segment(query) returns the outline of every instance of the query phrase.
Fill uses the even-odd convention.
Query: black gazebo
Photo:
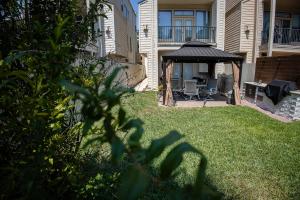
[[[172,86],[171,82],[173,70],[173,63],[208,63],[209,69],[214,68],[216,63],[232,63],[234,82],[233,88],[235,96],[235,100],[236,104],[240,105],[240,85],[242,69],[243,58],[240,56],[223,51],[212,47],[212,45],[196,41],[192,41],[185,44],[179,49],[164,56],[163,57],[163,104],[169,106],[173,106],[173,101]]]

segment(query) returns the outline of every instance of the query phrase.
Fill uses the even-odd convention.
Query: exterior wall
[[[213,13],[217,14],[216,15],[216,36],[217,48],[223,50],[224,50],[225,29],[225,0],[215,0],[212,7]]]
[[[226,13],[231,10],[239,4],[241,4],[239,3],[243,0],[226,0]]]
[[[137,46],[136,29],[136,15],[133,9],[129,0],[110,0],[111,5],[113,10],[106,8],[106,14],[109,19],[104,19],[104,29],[103,29],[105,37],[105,53],[107,54],[111,53],[119,55],[127,58],[129,63],[136,63]],[[128,17],[125,17],[123,14],[125,7],[125,5],[128,11]],[[105,33],[108,30],[110,30],[110,34]]]
[[[151,89],[157,89],[158,87],[158,62],[157,39],[157,0],[145,0],[139,4],[140,21],[139,44],[140,49],[140,53],[146,54],[147,59],[145,59],[147,62],[147,69],[146,69],[148,81],[148,87]],[[148,32],[146,33],[145,34],[144,30],[146,27],[147,25]]]
[[[255,33],[255,18],[256,10],[255,1],[257,0],[248,0],[250,1],[242,2],[241,5],[241,10],[242,10],[241,14],[241,18],[240,37],[240,51],[242,52],[246,52],[246,61],[247,63],[251,63],[253,58],[254,43]],[[249,34],[245,34],[246,28],[248,26]]]
[[[216,35],[217,49],[224,50],[225,38],[225,0],[215,0],[212,6],[212,13],[215,13],[216,15]],[[216,77],[214,78],[217,78],[218,74],[221,74],[225,72],[225,67],[223,63],[217,63],[215,67],[215,73]]]
[[[112,53],[116,53],[115,37],[115,33],[114,12],[114,8],[113,4],[110,11],[110,9],[106,7],[105,9],[105,13],[107,17],[108,18],[103,20],[104,22],[103,32],[105,39],[104,38],[105,42],[104,53],[106,55]],[[110,32],[109,36],[106,32],[106,29],[107,31],[109,27]]]
[[[240,33],[241,35],[241,4],[238,4],[226,13],[226,23],[225,28],[226,26],[225,39],[225,50],[229,52],[239,52],[240,50],[240,46],[241,38]]]
[[[226,7],[226,29],[225,50],[234,53],[238,53],[245,54],[245,63],[254,63],[256,59],[255,58],[259,56],[259,47],[261,43],[261,36],[263,24],[263,0],[249,0],[245,1],[237,0],[227,0]],[[247,27],[249,31],[249,35],[245,33]]]
[[[158,25],[157,19],[158,21],[158,5],[157,0],[145,0],[139,3],[140,23],[139,43],[140,53],[144,54],[145,59],[143,60],[147,61],[147,69],[146,69],[148,80],[148,87],[151,89],[157,89],[158,87],[161,64],[158,52],[158,33],[157,29]],[[207,7],[207,9],[211,9],[211,25],[216,27],[216,48],[224,50],[225,28],[225,0],[215,0],[211,6]],[[217,64],[216,69],[216,75],[225,71],[224,64]],[[169,5],[160,4],[159,7],[161,9],[177,9],[176,5]],[[174,47],[170,47],[170,49],[164,47],[165,50],[174,50]],[[143,32],[147,25],[148,33]],[[183,4],[179,6],[182,7],[180,8],[187,6]]]

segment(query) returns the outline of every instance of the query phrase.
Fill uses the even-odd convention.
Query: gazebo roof
[[[226,52],[212,47],[212,45],[206,43],[195,41],[190,41],[192,42],[188,42],[181,46],[181,48],[170,53],[164,56],[163,57],[164,61],[171,60],[175,62],[193,63],[197,63],[201,62],[210,63],[229,62],[236,61],[242,61],[243,59],[242,57],[237,55]]]

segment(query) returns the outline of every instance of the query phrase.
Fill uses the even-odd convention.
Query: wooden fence
[[[268,83],[271,81],[276,79],[296,82],[298,88],[300,89],[300,56],[290,56],[286,57],[265,57],[259,58],[257,59],[255,77],[255,81],[259,81],[260,80],[263,82]]]

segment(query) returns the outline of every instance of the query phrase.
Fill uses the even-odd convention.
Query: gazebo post
[[[241,90],[242,85],[241,84],[242,77],[243,65],[243,61],[240,61],[240,67],[239,65],[240,73],[239,86]]]
[[[232,62],[232,67],[234,82],[233,87],[235,100],[235,104],[237,105],[241,105],[240,90],[241,71],[240,67],[234,62]]]
[[[163,105],[167,104],[166,103],[166,92],[167,88],[166,81],[166,64],[163,60],[162,66],[163,74],[162,80],[163,90]]]
[[[172,60],[168,60],[166,64],[166,93],[165,98],[164,105],[171,106],[173,106],[173,102],[172,85],[171,81],[172,77],[173,67],[173,62]]]

